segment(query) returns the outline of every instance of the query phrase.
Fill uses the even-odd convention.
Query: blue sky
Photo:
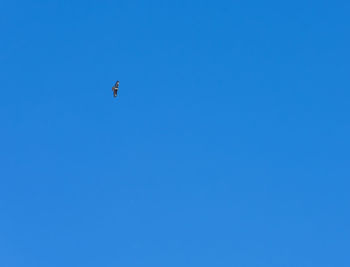
[[[138,266],[211,266],[299,266],[350,266],[349,250],[350,244],[349,185],[350,170],[349,77],[350,61],[349,12],[350,4],[346,1],[167,1],[2,1],[0,11],[0,79],[1,87],[0,112],[0,265],[8,267],[115,266],[131,267]],[[120,80],[119,96],[114,100],[111,88],[116,80]]]

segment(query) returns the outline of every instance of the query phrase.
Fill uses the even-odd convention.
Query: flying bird
[[[119,82],[118,80],[112,88],[113,93],[114,97],[117,97],[117,92],[119,88]]]

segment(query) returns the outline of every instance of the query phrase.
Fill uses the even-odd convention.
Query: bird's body
[[[117,92],[119,88],[119,82],[118,80],[112,88],[113,93],[114,97],[117,97]]]

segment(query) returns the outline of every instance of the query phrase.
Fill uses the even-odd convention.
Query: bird
[[[114,98],[115,97],[117,97],[117,92],[119,88],[119,82],[118,80],[112,88]]]

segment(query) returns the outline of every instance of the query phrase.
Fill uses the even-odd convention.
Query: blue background
[[[349,213],[350,143],[349,104],[350,94],[349,1],[156,1],[125,1],[2,1],[0,7],[1,38],[0,45],[0,141],[0,265],[5,267],[90,266],[289,266],[350,266],[350,217]],[[116,80],[120,80],[119,96],[114,100],[111,88]]]

